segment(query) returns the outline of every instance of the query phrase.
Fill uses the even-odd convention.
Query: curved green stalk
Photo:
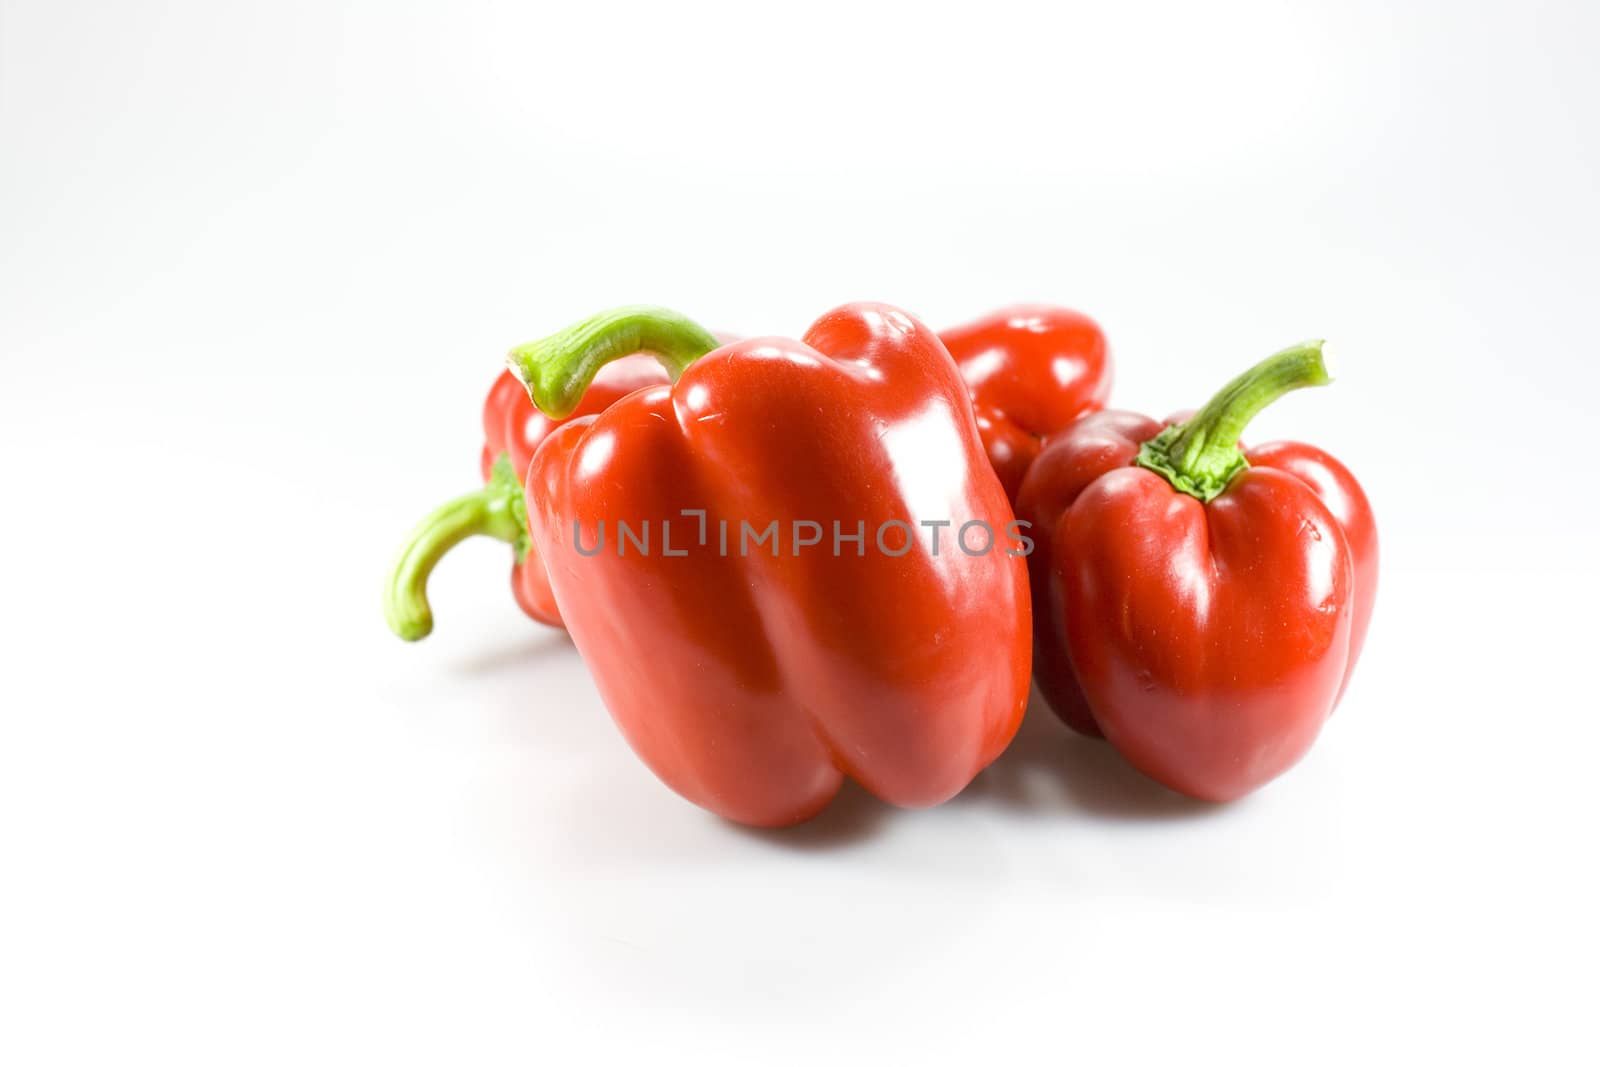
[[[1325,385],[1330,382],[1322,354],[1323,341],[1317,340],[1290,347],[1265,359],[1224,386],[1200,411],[1184,422],[1164,429],[1161,433],[1141,445],[1135,464],[1163,475],[1176,489],[1206,502],[1220,494],[1237,474],[1249,466],[1238,444],[1239,436],[1253,417],[1270,404],[1294,389]]]
[[[524,559],[530,546],[523,488],[506,453],[501,453],[494,464],[489,482],[480,489],[450,501],[433,511],[412,531],[391,570],[384,594],[384,615],[390,629],[400,638],[412,642],[428,635],[433,627],[431,608],[427,600],[426,585],[431,572],[443,556],[464,539],[477,535],[489,536],[513,545],[519,563]]]
[[[637,304],[602,312],[548,337],[512,349],[506,362],[527,388],[536,406],[550,418],[563,418],[573,413],[600,368],[612,361],[640,351],[649,351],[665,366],[674,382],[694,360],[720,346],[714,335],[679,313],[663,308]]]

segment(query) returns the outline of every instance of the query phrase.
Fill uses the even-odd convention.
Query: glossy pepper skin
[[[1078,312],[1050,305],[1026,304],[1004,308],[974,322],[942,331],[940,336],[960,368],[971,394],[978,427],[991,463],[1013,503],[1027,469],[1039,452],[1044,439],[1105,405],[1112,383],[1112,365],[1106,338],[1095,321]]]
[[[392,631],[406,640],[418,640],[431,632],[433,619],[425,588],[434,567],[450,549],[469,536],[490,536],[512,545],[514,557],[511,586],[518,605],[532,618],[551,627],[562,625],[546,571],[527,536],[523,477],[538,445],[556,428],[569,419],[597,413],[634,390],[667,382],[666,371],[656,359],[642,353],[614,361],[600,372],[576,409],[564,419],[552,419],[536,409],[521,382],[507,369],[498,376],[485,401],[482,416],[485,443],[480,458],[484,487],[452,500],[428,515],[410,534],[391,571],[385,593],[385,615]]]
[[[1017,729],[1027,700],[1030,670],[1029,607],[1025,565],[1000,534],[1013,519],[1003,489],[986,460],[963,381],[938,336],[901,310],[857,303],[827,313],[800,339],[758,338],[721,346],[690,322],[662,309],[620,309],[513,352],[511,362],[543,410],[560,415],[582,392],[583,375],[615,349],[649,348],[674,370],[675,384],[644,390],[556,429],[534,455],[527,482],[533,543],[550,568],[555,600],[608,708],[636,752],[671,789],[727,819],[755,826],[792,825],[819,813],[849,776],[881,799],[908,808],[936,804],[954,795],[1003,750]],[[998,532],[995,550],[970,556],[951,545],[955,531],[970,521],[984,521]],[[903,555],[881,551],[874,533],[892,519],[919,533]],[[654,553],[623,545],[617,523],[652,526]],[[774,519],[782,539],[775,551],[741,542],[744,521],[758,534]],[[790,534],[797,520],[820,524],[824,543],[802,550]],[[942,551],[934,555],[921,521],[949,522]],[[865,530],[864,544],[833,542],[833,521],[848,535]],[[887,548],[901,549],[904,532],[889,526]],[[719,546],[723,521],[730,523],[727,554]]]
[[[1030,470],[1019,495],[1018,516],[1034,523],[1039,548],[1030,559],[1036,591],[1036,677],[1048,702],[1068,724],[1086,733],[1103,733],[1135,767],[1175,790],[1206,800],[1225,801],[1245,795],[1288,769],[1308,750],[1347,684],[1364,639],[1376,595],[1379,546],[1370,505],[1355,478],[1331,456],[1309,445],[1282,442],[1242,451],[1237,435],[1253,413],[1289,389],[1326,383],[1318,342],[1281,352],[1238,378],[1194,417],[1165,424],[1126,411],[1094,413],[1050,440]]]

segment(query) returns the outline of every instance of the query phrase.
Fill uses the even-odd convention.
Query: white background
[[[0,574],[0,1060],[10,1063],[646,1063],[1595,1062],[1596,445],[1600,10],[1591,4],[909,4],[96,4],[0,1]],[[1306,335],[1331,338],[1338,384],[1280,402],[1250,432],[1317,441],[1355,469],[1375,500],[1386,554],[1372,639],[1346,701],[1305,763],[1257,795],[1221,810],[1180,801],[1036,712],[1003,759],[946,807],[908,814],[849,791],[817,822],[786,834],[739,830],[671,795],[625,749],[568,642],[522,618],[510,598],[503,545],[464,545],[435,576],[436,635],[407,647],[384,631],[377,593],[398,538],[430,506],[476,483],[480,401],[507,348],[612,303],[663,302],[731,333],[797,333],[827,307],[853,298],[894,301],[941,327],[1023,298],[1073,304],[1100,319],[1117,355],[1116,404],[1157,413],[1196,404],[1239,368]]]

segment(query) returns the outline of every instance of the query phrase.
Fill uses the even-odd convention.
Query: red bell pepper
[[[973,398],[977,423],[989,458],[1013,503],[1026,470],[1040,450],[1043,439],[1104,406],[1112,384],[1112,367],[1106,340],[1096,322],[1081,313],[1047,305],[1020,305],[999,310],[970,324],[942,331],[940,336],[961,369]]]
[[[391,570],[385,594],[385,616],[392,631],[405,640],[418,640],[431,632],[433,621],[425,587],[432,570],[448,551],[470,535],[490,536],[512,545],[515,556],[511,585],[518,604],[532,619],[557,627],[562,621],[550,589],[549,579],[527,536],[523,480],[535,449],[565,419],[553,419],[536,410],[521,383],[508,369],[498,376],[482,409],[485,441],[480,462],[485,486],[442,505],[415,527]],[[662,365],[648,355],[638,354],[613,362],[599,375],[569,418],[597,413],[634,390],[667,381]]]
[[[1030,469],[1019,494],[1018,515],[1033,524],[1038,547],[1030,559],[1035,589],[1036,673],[1043,694],[1063,720],[1083,732],[1101,732],[1140,770],[1177,791],[1223,802],[1252,791],[1294,765],[1310,747],[1347,683],[1363,642],[1375,599],[1378,562],[1377,534],[1370,506],[1357,481],[1334,458],[1306,444],[1284,443],[1243,450],[1238,435],[1256,412],[1289,390],[1328,382],[1318,341],[1277,353],[1234,380],[1194,416],[1167,425],[1127,412],[1094,413],[1051,439]]]
[[[554,598],[603,698],[632,747],[663,781],[686,798],[732,820],[762,827],[795,824],[821,811],[848,776],[885,801],[911,807],[936,804],[955,794],[1004,749],[1021,721],[1030,682],[1029,602],[1024,561],[1003,533],[1013,520],[1003,489],[986,460],[962,377],[937,336],[901,310],[859,303],[823,315],[800,340],[760,338],[723,345],[693,323],[663,309],[621,309],[513,351],[510,363],[543,411],[560,418],[576,408],[595,369],[617,354],[643,348],[657,354],[676,382],[625,396],[597,416],[573,419],[552,433],[533,457],[527,483],[532,543],[549,566]],[[968,553],[959,532],[986,523],[997,536],[991,551]],[[943,534],[942,551],[930,550],[931,532]]]

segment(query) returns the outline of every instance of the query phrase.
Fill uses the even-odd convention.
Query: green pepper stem
[[[1135,464],[1162,474],[1177,489],[1206,502],[1220,494],[1237,474],[1249,466],[1237,442],[1245,427],[1262,409],[1292,390],[1330,383],[1322,355],[1323,340],[1314,340],[1287,348],[1265,359],[1224,386],[1201,410],[1185,422],[1169,427],[1141,445]]]
[[[720,346],[714,335],[677,312],[660,307],[637,305],[617,308],[593,316],[548,337],[511,349],[506,362],[527,388],[535,405],[550,418],[564,418],[575,410],[598,371],[609,362],[640,351],[650,352],[663,364],[674,382],[694,360]]]
[[[489,482],[480,489],[451,500],[433,511],[413,529],[392,568],[385,587],[384,612],[388,627],[401,639],[414,642],[428,635],[434,625],[425,587],[434,567],[456,544],[473,535],[489,536],[514,546],[519,563],[525,558],[529,543],[523,488],[506,453],[501,453],[494,465]]]

